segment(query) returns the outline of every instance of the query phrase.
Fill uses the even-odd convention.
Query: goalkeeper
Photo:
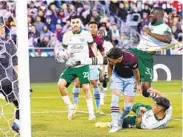
[[[18,90],[17,71],[18,65],[17,54],[16,56],[17,49],[13,42],[11,41],[6,42],[8,41],[1,40],[0,45],[0,91],[4,96],[7,102],[9,103],[13,103],[16,108],[15,115],[15,121],[13,122],[12,129],[19,133],[20,126],[19,123],[19,105],[18,94],[19,88]]]

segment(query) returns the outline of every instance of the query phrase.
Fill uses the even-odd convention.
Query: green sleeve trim
[[[88,42],[88,44],[89,46],[93,44],[95,42],[91,41],[93,42]]]
[[[63,47],[66,48],[68,47],[68,45],[62,44]]]
[[[164,31],[164,34],[171,33],[170,29],[166,28],[168,29]]]

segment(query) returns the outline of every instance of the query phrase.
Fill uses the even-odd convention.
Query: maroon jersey
[[[137,58],[135,54],[127,50],[123,50],[122,53],[123,51],[123,57],[122,62],[115,65],[114,67],[114,71],[121,77],[125,78],[129,78],[133,76],[133,69],[139,68],[138,67]]]
[[[99,52],[104,52],[103,41],[100,37],[96,36],[92,36],[94,41],[94,44],[95,42],[97,46],[97,50],[101,51]],[[90,46],[89,48],[89,57],[95,57],[95,56]]]

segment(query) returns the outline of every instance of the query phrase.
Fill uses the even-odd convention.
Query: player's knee
[[[133,106],[133,103],[126,103],[124,106],[124,108],[126,111],[130,111]]]
[[[58,86],[60,90],[64,90],[67,84],[67,82],[65,80],[61,79],[58,81]]]
[[[150,95],[150,94],[147,89],[143,89],[142,91],[142,95],[145,97],[149,97]]]
[[[77,77],[74,81],[74,83],[75,87],[80,88],[80,82],[78,78]]]
[[[83,83],[82,88],[84,92],[88,92],[89,90],[89,84],[84,84]]]
[[[91,85],[92,83],[93,88],[97,88],[98,86],[98,80],[91,80]]]

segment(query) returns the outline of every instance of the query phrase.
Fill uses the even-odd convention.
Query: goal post
[[[29,62],[28,43],[28,31],[27,12],[27,0],[16,0],[16,14],[17,32],[17,36],[18,54],[18,73],[19,87],[19,91],[20,109],[20,137],[31,137],[31,124],[30,105],[30,85],[29,66]]]

